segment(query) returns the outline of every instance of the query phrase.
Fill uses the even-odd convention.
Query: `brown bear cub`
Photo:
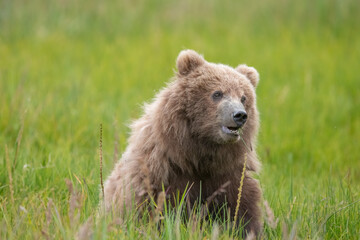
[[[191,204],[195,204],[200,199],[206,199],[227,182],[224,193],[216,196],[216,200],[209,207],[210,213],[218,213],[220,208],[225,204],[234,219],[239,187],[245,160],[247,159],[239,211],[237,216],[247,233],[252,232],[258,236],[262,229],[261,213],[259,205],[261,194],[258,182],[251,177],[251,173],[259,170],[260,165],[255,150],[259,121],[255,89],[259,80],[259,74],[254,68],[243,65],[234,68],[221,64],[209,63],[200,55],[192,50],[185,50],[179,53],[176,64],[178,72],[172,81],[156,95],[155,99],[144,107],[145,114],[131,125],[131,134],[127,148],[111,174],[105,182],[105,207],[107,211],[115,211],[119,213],[133,204],[141,204],[149,194],[155,197],[165,188],[167,196],[172,196],[178,191],[182,192],[190,186],[187,196]]]

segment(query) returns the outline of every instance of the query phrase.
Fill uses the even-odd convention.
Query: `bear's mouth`
[[[222,126],[222,130],[224,133],[236,136],[239,136],[239,131],[240,127],[230,127]]]

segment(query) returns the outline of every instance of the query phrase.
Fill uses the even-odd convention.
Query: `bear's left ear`
[[[248,65],[242,64],[237,67],[236,68],[237,71],[245,75],[250,81],[252,85],[256,88],[257,85],[259,81],[259,74],[255,68],[247,66]]]
[[[186,75],[198,67],[204,64],[205,62],[204,58],[196,52],[192,50],[183,50],[178,55],[176,64],[180,75]]]

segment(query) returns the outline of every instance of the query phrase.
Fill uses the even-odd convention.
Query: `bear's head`
[[[185,50],[179,53],[177,60],[177,83],[181,85],[185,101],[184,106],[184,111],[189,124],[190,130],[192,136],[219,144],[239,142],[240,137],[247,138],[251,137],[257,133],[258,115],[256,105],[256,98],[255,89],[259,80],[259,74],[254,68],[243,65],[234,68],[221,64],[208,63],[203,57],[193,50]]]

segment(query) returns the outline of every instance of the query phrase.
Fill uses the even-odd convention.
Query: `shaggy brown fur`
[[[107,211],[111,210],[119,211],[123,206],[130,207],[133,196],[137,205],[149,194],[156,196],[162,189],[162,185],[168,190],[168,194],[184,190],[187,184],[193,184],[188,194],[192,205],[200,198],[205,200],[224,183],[230,181],[224,194],[216,197],[217,207],[227,203],[232,217],[234,217],[237,197],[245,156],[247,155],[247,164],[238,219],[242,219],[247,232],[252,231],[258,235],[262,227],[260,209],[258,205],[261,197],[261,191],[256,180],[251,177],[251,172],[258,172],[260,165],[255,151],[256,137],[259,124],[255,90],[259,77],[255,69],[241,64],[235,69],[225,65],[210,63],[204,60],[202,56],[191,50],[185,50],[180,53],[177,60],[178,73],[168,85],[158,93],[152,103],[144,105],[145,114],[131,125],[132,131],[126,151],[105,183],[105,206]],[[233,126],[232,113],[240,107],[246,111],[248,117],[246,123],[242,127],[240,136],[225,134],[221,126]],[[217,99],[213,94],[218,90],[223,94]],[[211,211],[216,212],[216,206],[212,205]]]

